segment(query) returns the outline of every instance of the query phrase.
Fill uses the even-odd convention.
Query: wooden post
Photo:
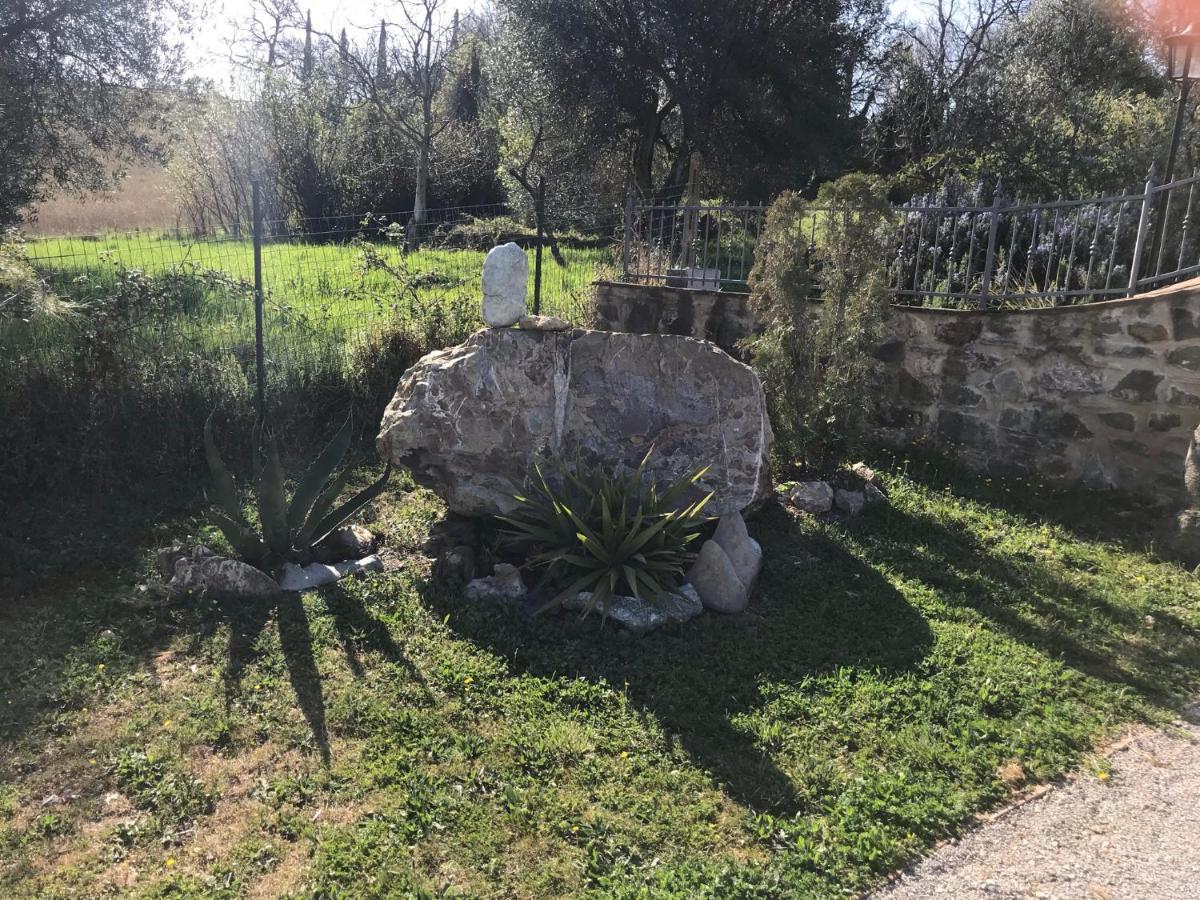
[[[535,251],[535,274],[533,315],[540,315],[540,307],[542,276],[542,261],[543,257],[545,202],[545,185],[544,178],[539,176],[536,206],[537,240]]]

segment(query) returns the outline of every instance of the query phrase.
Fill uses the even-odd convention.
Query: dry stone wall
[[[988,313],[897,307],[892,320],[892,336],[876,353],[884,365],[882,437],[893,443],[927,442],[952,452],[977,471],[1001,475],[1033,474],[1052,482],[1114,488],[1171,504],[1181,496],[1183,465],[1191,433],[1200,421],[1200,280],[1134,298],[1088,305]],[[628,299],[645,288],[599,285],[598,304],[603,327],[618,330],[669,330],[685,322],[689,333],[730,345],[752,328],[743,297],[718,304],[714,292],[664,288]],[[657,315],[645,307],[656,302],[661,307]]]

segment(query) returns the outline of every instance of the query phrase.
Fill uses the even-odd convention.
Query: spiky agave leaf
[[[318,524],[313,534],[315,538],[312,543],[318,544],[355,514],[381,494],[390,476],[392,463],[388,462],[382,475],[378,480],[332,511]]]
[[[257,488],[260,521],[270,564],[276,564],[290,558],[292,547],[291,535],[289,531],[284,470],[279,455],[277,443],[269,426],[263,421],[256,429],[256,440],[258,461]]]
[[[351,418],[348,416],[344,424],[312,463],[298,484],[288,508],[287,518],[289,531],[293,534],[301,532],[311,513],[313,506],[341,463],[350,446],[353,432]]]
[[[214,409],[206,420],[204,428],[204,442],[207,464],[213,481],[215,497],[227,518],[240,525],[245,526],[246,522],[235,480],[223,461],[215,442],[214,431],[214,419],[216,412]]]

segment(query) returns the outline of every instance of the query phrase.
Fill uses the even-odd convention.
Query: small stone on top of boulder
[[[510,242],[493,248],[486,257],[483,269],[482,284],[483,293],[482,316],[487,325],[496,328],[513,326],[526,315],[526,297],[528,277],[528,262],[524,251],[516,243]]]

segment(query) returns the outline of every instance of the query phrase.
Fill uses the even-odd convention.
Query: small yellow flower
[[[628,759],[629,755],[628,751],[621,751],[620,756],[622,760]]]
[[[89,713],[89,708],[85,707],[84,706],[81,710],[81,714],[86,715]]]
[[[176,862],[175,857],[168,857],[165,862],[166,868],[171,868],[175,866]]]
[[[1097,773],[1096,777],[1100,781],[1105,781],[1109,779],[1109,774],[1106,770],[1102,770]]]
[[[571,831],[573,834],[578,832],[580,827],[576,826],[572,826]]]
[[[98,663],[97,666],[97,671],[103,672],[104,671],[106,667],[104,663]]]
[[[464,685],[471,685],[474,681],[473,677],[468,675],[468,676],[464,677],[463,682]]]
[[[88,765],[94,766],[97,762],[95,758],[89,758],[88,763]]]
[[[173,720],[169,718],[162,723],[162,728],[171,728],[173,724]]]

